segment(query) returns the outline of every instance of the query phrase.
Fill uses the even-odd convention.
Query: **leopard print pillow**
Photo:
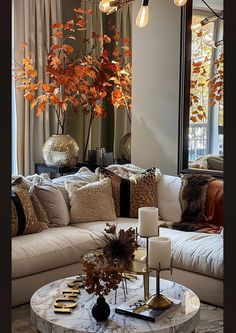
[[[102,179],[107,177],[111,179],[112,187],[112,191],[115,207],[117,217],[131,217],[135,218],[138,217],[138,208],[143,207],[157,207],[157,184],[161,177],[159,169],[153,168],[146,170],[142,173],[131,176],[128,180],[119,176],[113,172],[103,167],[99,167],[98,170],[99,178]]]
[[[24,183],[23,178],[17,178],[12,184],[12,207],[11,230],[11,234],[13,238],[15,236],[36,233],[41,231],[46,227],[41,223],[39,223],[35,212],[34,207],[29,194],[27,185]]]

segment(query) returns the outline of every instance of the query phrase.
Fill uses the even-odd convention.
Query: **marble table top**
[[[111,309],[111,313],[107,321],[99,323],[92,317],[91,310],[98,296],[88,294],[85,290],[81,288],[81,294],[78,298],[78,306],[72,312],[72,314],[54,314],[54,302],[56,298],[62,296],[62,290],[68,288],[66,283],[74,281],[75,277],[70,277],[63,279],[57,280],[44,286],[36,291],[31,298],[31,319],[40,333],[80,333],[87,332],[92,333],[96,332],[101,333],[144,333],[148,332],[171,333],[189,333],[193,332],[199,322],[199,317],[200,301],[194,292],[187,288],[174,282],[161,279],[160,284],[160,289],[161,293],[168,297],[182,300],[181,306],[171,313],[156,321],[155,323],[115,313],[115,307],[125,301],[122,287],[118,288],[117,297],[117,303],[115,306],[115,290],[105,297]],[[137,280],[128,282],[128,291],[127,300],[132,297],[137,297],[137,300],[143,298],[143,280],[141,276],[137,276]],[[150,294],[155,294],[155,278],[150,277]]]

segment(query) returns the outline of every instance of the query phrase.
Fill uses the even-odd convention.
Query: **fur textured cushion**
[[[81,186],[81,182],[72,182],[66,183],[66,188],[69,194],[71,210],[70,211],[71,223],[85,222],[102,221],[111,221],[116,220],[116,216],[115,212],[114,203],[112,196],[112,192],[111,183],[110,179],[103,179],[103,180],[95,182]]]
[[[205,205],[209,183],[215,179],[211,176],[202,174],[187,174],[182,177],[182,183],[180,191],[180,201],[182,212],[181,218],[180,222],[174,223],[172,224],[172,228],[174,229],[186,231],[194,231],[202,228],[207,226],[207,218],[205,214]]]
[[[138,217],[138,208],[143,207],[157,207],[157,184],[161,177],[160,169],[153,168],[145,170],[144,172],[133,175],[128,179],[120,177],[120,176],[104,167],[99,167],[98,171],[100,179],[107,177],[111,179],[112,188],[112,192],[115,205],[116,213],[117,217]]]

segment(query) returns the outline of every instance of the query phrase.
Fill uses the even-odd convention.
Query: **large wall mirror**
[[[212,173],[214,176],[223,177],[224,145],[224,116],[223,97],[224,73],[223,24],[223,0],[191,0],[182,10],[181,70],[180,89],[180,100],[179,165],[179,173],[201,172]]]

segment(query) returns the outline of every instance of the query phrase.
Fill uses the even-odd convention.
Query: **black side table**
[[[85,163],[78,163],[73,167],[66,167],[48,166],[43,163],[36,163],[35,166],[35,172],[38,174],[44,173],[48,173],[51,175],[49,176],[53,178],[57,177],[56,174],[58,174],[61,176],[65,175],[66,174],[75,173],[82,167],[86,167],[92,171],[93,173],[95,170],[99,165],[95,164],[87,163],[83,162]]]

